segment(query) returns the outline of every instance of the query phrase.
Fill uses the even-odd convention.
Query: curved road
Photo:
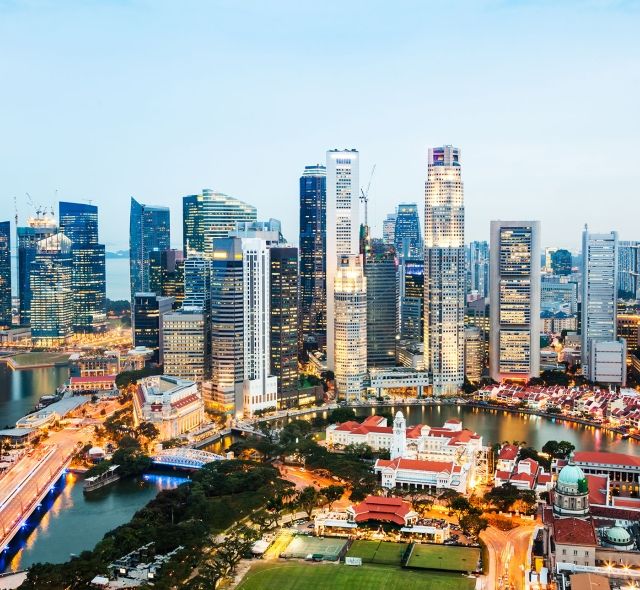
[[[479,535],[487,548],[489,560],[488,573],[485,578],[484,590],[488,590],[513,588],[517,590],[523,590],[525,586],[525,571],[530,570],[530,561],[529,548],[536,525],[532,524],[517,527],[505,533],[494,527],[489,527]]]

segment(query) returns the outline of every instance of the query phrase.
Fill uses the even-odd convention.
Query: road
[[[525,571],[530,569],[529,545],[536,525],[523,525],[505,533],[494,527],[490,527],[481,533],[481,538],[487,547],[489,560],[489,571],[485,578],[484,590],[505,589],[512,587],[516,590],[523,590],[525,586]]]

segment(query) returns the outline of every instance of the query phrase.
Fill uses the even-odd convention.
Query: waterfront
[[[33,410],[42,395],[55,393],[56,388],[64,383],[69,376],[68,367],[56,367],[29,369],[14,371],[5,363],[0,363],[0,428],[7,426],[13,427],[16,421]]]
[[[111,300],[130,300],[129,258],[106,258],[105,262],[106,278],[106,296]]]
[[[44,562],[60,563],[68,560],[72,554],[78,554],[85,550],[92,549],[105,533],[130,520],[136,512],[156,496],[159,491],[174,488],[187,480],[187,478],[170,474],[150,474],[139,478],[122,480],[108,487],[85,496],[82,487],[82,478],[69,473],[58,485],[62,489],[49,503],[43,501],[43,514],[41,518],[36,514],[31,518],[23,536],[13,540],[9,550],[0,555],[0,572],[22,570],[35,563]]]

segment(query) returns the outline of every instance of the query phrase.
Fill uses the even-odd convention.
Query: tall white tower
[[[464,384],[464,305],[465,273],[463,184],[461,178],[460,149],[449,145],[429,149],[427,178],[425,188],[424,331],[424,363],[432,373],[433,391],[434,395],[456,392]]]
[[[390,453],[390,459],[392,460],[403,457],[406,451],[406,422],[402,412],[398,411],[396,414],[393,424],[393,428],[392,441]]]
[[[347,400],[360,398],[367,369],[367,299],[366,282],[360,256],[342,256],[335,277],[335,301],[334,320],[335,332],[333,340],[335,347],[335,381],[338,394],[344,396]]]
[[[326,307],[327,317],[327,368],[335,371],[335,329],[334,318],[335,314],[334,285],[337,268],[342,256],[357,255],[359,251],[359,153],[354,150],[331,150],[327,152],[326,180],[326,285],[327,303]]]

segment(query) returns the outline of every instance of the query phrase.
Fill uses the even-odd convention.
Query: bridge
[[[159,451],[152,455],[152,460],[155,465],[170,467],[178,469],[195,470],[202,468],[206,464],[212,462],[227,459],[224,456],[197,449],[182,447],[179,448],[165,449]]]

